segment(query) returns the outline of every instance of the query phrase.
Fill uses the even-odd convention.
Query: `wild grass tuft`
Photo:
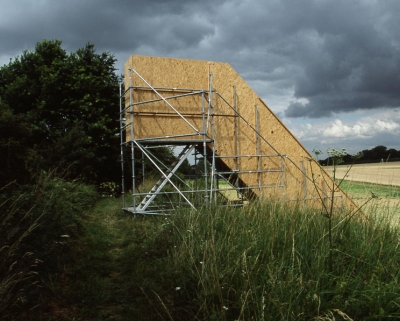
[[[35,185],[21,186],[11,183],[1,188],[0,203],[0,296],[0,319],[12,320],[15,316],[18,320],[25,314],[29,316],[38,305],[38,294],[43,292],[42,289],[44,285],[41,280],[46,273],[57,268],[59,259],[68,249],[68,241],[79,233],[80,226],[79,219],[83,212],[93,205],[97,198],[94,188],[77,183],[67,182],[49,175],[39,175]]]

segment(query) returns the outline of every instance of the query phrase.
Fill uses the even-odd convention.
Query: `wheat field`
[[[400,162],[383,162],[381,163],[355,164],[351,168],[349,172],[350,165],[341,165],[337,166],[336,171],[335,177],[338,179],[342,179],[346,175],[345,179],[348,180],[360,182],[365,182],[385,185],[400,186]],[[324,166],[324,169],[333,177],[333,166]]]

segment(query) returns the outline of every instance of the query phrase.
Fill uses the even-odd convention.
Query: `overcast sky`
[[[345,148],[351,153],[379,145],[400,150],[400,0],[392,0],[169,0],[0,0],[0,65],[4,65],[24,50],[33,50],[36,43],[44,39],[60,39],[65,50],[74,51],[89,42],[95,44],[98,52],[109,51],[118,59],[117,67],[122,71],[122,66],[131,54],[149,55],[229,62],[310,151],[314,149]]]

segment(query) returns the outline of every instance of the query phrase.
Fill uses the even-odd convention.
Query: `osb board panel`
[[[215,124],[214,128],[215,146],[218,156],[235,156],[235,145],[240,157],[236,162],[234,158],[222,159],[231,169],[235,169],[237,163],[240,171],[254,171],[254,174],[240,174],[240,178],[249,186],[266,185],[280,185],[284,181],[285,188],[277,188],[254,190],[257,195],[267,195],[281,191],[286,199],[306,198],[310,199],[319,197],[315,187],[306,176],[311,177],[312,173],[318,176],[317,187],[329,194],[329,187],[333,185],[321,182],[331,182],[330,177],[315,163],[306,162],[304,172],[301,170],[303,162],[311,156],[300,143],[230,65],[226,63],[141,56],[131,56],[125,65],[125,75],[130,75],[129,68],[133,68],[153,87],[197,89],[207,90],[210,86],[210,72],[212,76],[212,88],[227,101],[227,103],[214,92],[212,99],[213,112],[218,115],[230,115],[225,117],[216,115],[213,120]],[[190,134],[195,132],[181,117],[164,115],[174,111],[163,100],[133,107],[134,134],[136,139],[141,138]],[[201,95],[168,100],[196,129],[201,131],[204,124],[199,116],[202,112]],[[133,94],[133,102],[160,98],[152,91],[134,89]],[[234,86],[236,90],[236,102],[237,110],[244,119],[236,118],[237,130],[237,144],[234,137],[235,119],[233,111],[229,105],[234,106]],[[126,77],[126,89],[132,81],[133,86],[146,86],[145,82],[132,72],[131,78]],[[281,157],[256,157],[258,151],[262,154],[281,154],[286,155],[283,162]],[[159,90],[163,97],[177,95],[176,91]],[[261,171],[285,169],[281,172],[271,172],[255,173],[260,165]],[[258,138],[252,127],[258,129],[262,137]],[[210,122],[207,137],[212,138]],[[258,125],[256,121],[256,108],[258,112]],[[191,112],[198,116],[190,116]],[[347,199],[345,203],[352,204]],[[129,105],[128,95],[126,101]]]
[[[209,82],[208,79],[208,64],[206,61],[194,60],[187,60],[171,58],[167,58],[143,56],[132,55],[125,64],[125,75],[130,75],[129,68],[134,68],[145,80],[150,81],[150,84],[155,87],[182,88],[208,89]],[[137,76],[133,75],[132,80],[134,85],[144,85],[144,82],[137,78]],[[129,79],[126,77],[127,84],[129,84]]]
[[[197,105],[201,103],[201,96],[190,96],[177,99],[168,99],[168,102],[172,105],[184,116],[184,120],[168,105],[163,101],[150,102],[145,104],[135,105],[128,109],[126,115],[127,119],[131,122],[131,112],[134,125],[134,138],[151,138],[153,137],[192,134],[203,130],[203,124],[201,110],[199,111]],[[153,92],[141,92],[134,89],[133,94],[134,101],[142,101],[153,100],[158,98]],[[130,128],[128,128],[127,135],[127,140],[131,139]],[[172,96],[167,92],[159,92],[165,97]],[[199,139],[199,137],[193,137],[193,139]]]

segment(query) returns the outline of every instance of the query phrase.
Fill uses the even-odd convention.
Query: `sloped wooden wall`
[[[247,84],[228,63],[132,55],[125,64],[125,86],[147,86],[145,82],[133,73],[130,78],[129,68],[134,68],[151,86],[159,88],[176,88],[175,90],[165,89],[157,89],[163,98],[196,90],[208,90],[210,86],[210,72],[212,76],[212,87],[214,91],[212,99],[214,118],[214,127],[215,147],[218,156],[235,156],[235,146],[234,131],[235,113],[229,105],[234,106],[234,86],[236,90],[236,109],[245,120],[236,117],[238,133],[237,148],[239,156],[238,163],[240,171],[257,171],[259,161],[262,171],[271,171],[262,173],[242,174],[241,179],[249,186],[263,185],[278,186],[283,182],[285,187],[261,189],[253,191],[260,196],[267,196],[274,193],[281,196],[286,200],[308,199],[310,203],[319,198],[315,186],[311,181],[313,175],[320,192],[329,195],[333,184],[332,180],[318,164],[307,160],[312,157],[309,153],[253,90]],[[202,98],[200,94],[183,98],[167,100],[171,105],[178,110],[195,129],[190,126],[183,120],[162,100],[133,107],[134,139],[192,134],[185,139],[202,139],[195,133],[203,131],[202,112]],[[135,102],[160,98],[150,89],[134,89],[131,98],[126,94],[126,107],[132,98]],[[342,203],[348,207],[355,207],[354,203],[341,191],[338,203]],[[235,158],[224,158],[225,165],[235,170]],[[284,155],[286,156],[257,157],[257,149],[264,155]],[[256,133],[252,128],[257,128],[262,137],[257,143]],[[212,139],[211,125],[209,126],[207,136]],[[131,140],[130,128],[127,128],[127,140]],[[284,172],[273,172],[282,167],[283,163]],[[258,112],[258,125],[256,121],[256,108]],[[204,102],[207,108],[208,102]]]

